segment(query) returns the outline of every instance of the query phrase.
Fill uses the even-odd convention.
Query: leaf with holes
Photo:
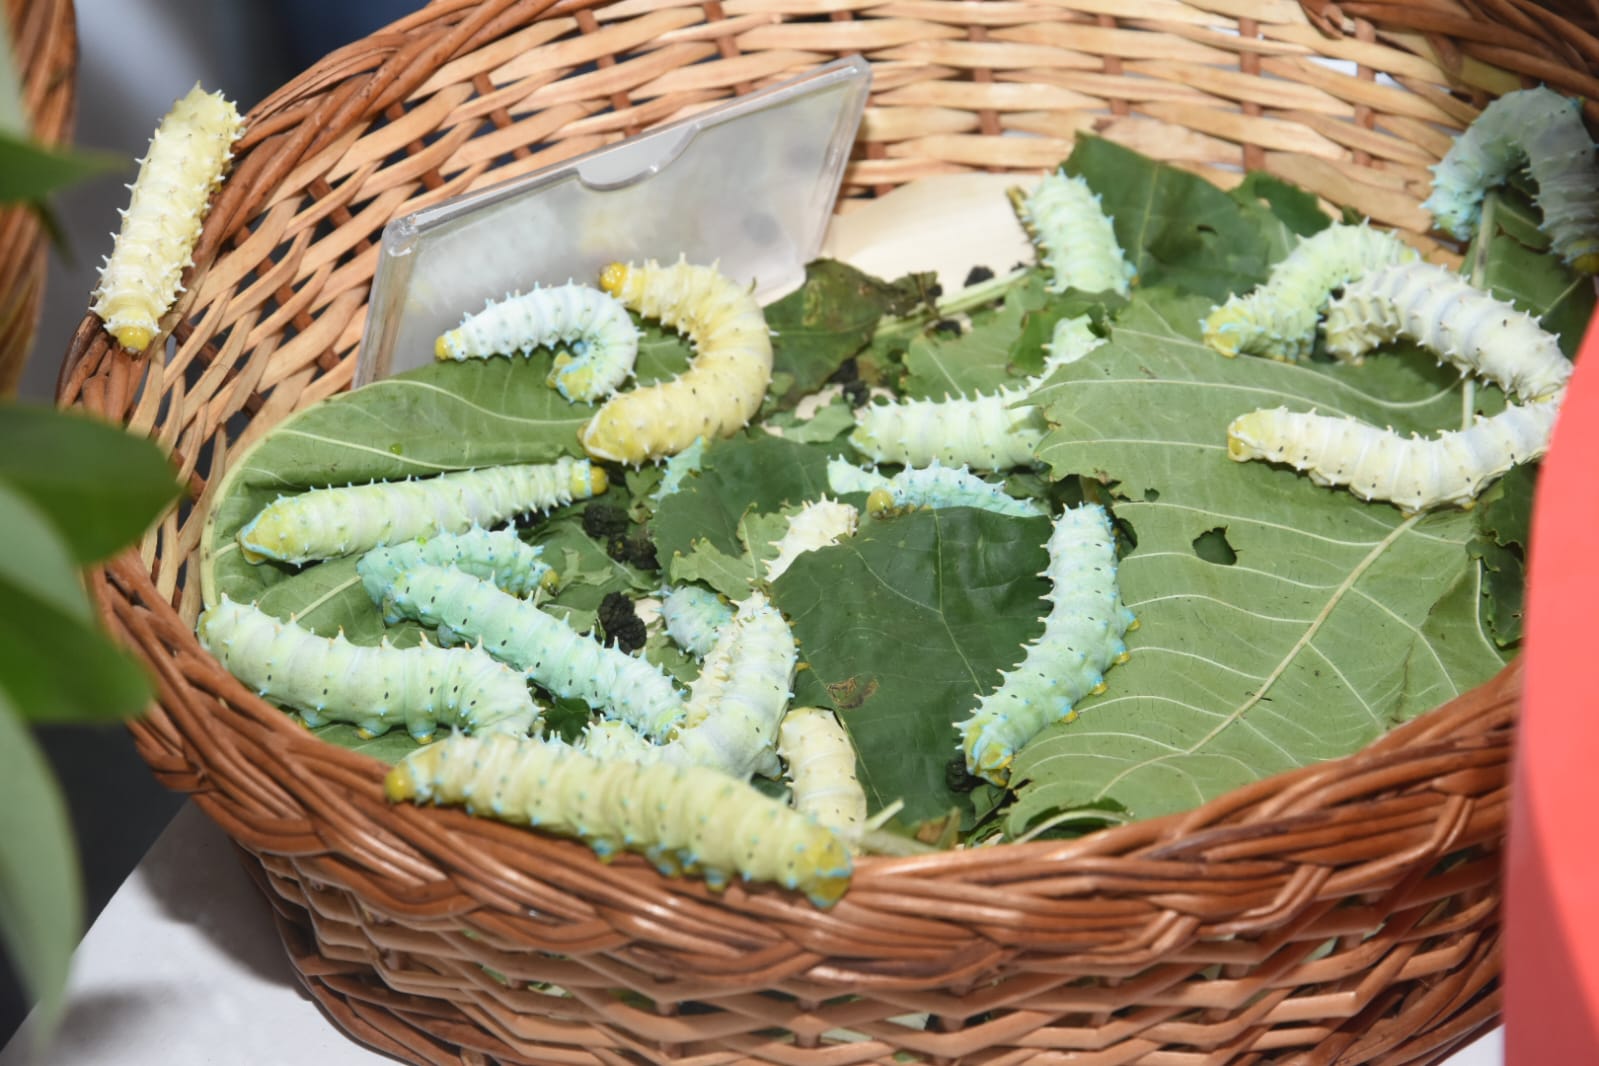
[[[1282,403],[1422,432],[1460,426],[1463,406],[1458,384],[1418,352],[1396,352],[1355,367],[1222,358],[1202,347],[1196,328],[1205,301],[1155,294],[1135,299],[1093,358],[1066,367],[1039,396],[1054,427],[1039,449],[1055,476],[1089,474],[1116,486],[1115,513],[1137,540],[1119,568],[1123,598],[1142,623],[1127,639],[1132,659],[1108,675],[1109,691],[1081,703],[1078,721],[1052,727],[1021,751],[1013,774],[1023,784],[1006,822],[1011,831],[1112,800],[1138,819],[1187,808],[1266,775],[1355,751],[1401,720],[1430,709],[1493,675],[1504,659],[1480,615],[1478,566],[1466,550],[1474,528],[1469,513],[1449,510],[1405,519],[1393,506],[1364,504],[1347,492],[1319,487],[1290,469],[1228,460],[1225,427],[1236,414]]]

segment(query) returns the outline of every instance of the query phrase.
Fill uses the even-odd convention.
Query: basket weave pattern
[[[21,83],[23,110],[31,119],[33,137],[48,145],[68,142],[75,119],[77,50],[75,11],[71,0],[7,0],[0,12],[7,25]],[[43,297],[47,259],[46,236],[35,213],[26,206],[0,207],[0,326],[0,397],[11,395],[17,388],[37,327]]]
[[[141,753],[166,785],[188,792],[237,841],[272,906],[304,984],[351,1034],[406,1061],[440,1064],[773,1062],[805,1065],[897,1060],[1169,1066],[1267,1062],[1434,1062],[1497,1017],[1499,865],[1518,668],[1348,758],[1257,783],[1192,812],[1062,841],[862,862],[845,901],[825,914],[776,890],[664,880],[634,855],[604,866],[583,846],[444,811],[385,804],[379,762],[316,740],[245,689],[199,648],[191,629],[201,606],[195,560],[210,491],[232,456],[287,415],[349,386],[382,226],[395,215],[542,167],[847,53],[873,60],[875,87],[845,192],[859,198],[927,175],[982,168],[1034,173],[1063,159],[1077,130],[1090,130],[1228,183],[1242,166],[1264,168],[1425,240],[1427,169],[1482,102],[1547,64],[1598,89],[1558,16],[1503,4],[1535,28],[1496,38],[1520,66],[1439,25],[1368,22],[1389,9],[1232,0],[908,0],[876,4],[850,0],[633,0],[612,4],[445,0],[333,55],[251,111],[234,170],[209,214],[187,290],[169,320],[175,343],[144,364],[114,347],[91,315],[69,351],[60,397],[154,436],[171,449],[192,496],[140,545],[96,574],[95,593],[110,623],[156,671],[160,702],[133,730]],[[1427,10],[1478,14],[1441,0]]]

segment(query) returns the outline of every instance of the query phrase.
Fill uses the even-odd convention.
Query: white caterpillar
[[[540,712],[521,676],[476,648],[443,649],[425,644],[410,648],[357,646],[340,636],[325,638],[293,622],[286,622],[225,597],[201,615],[197,628],[201,644],[230,672],[265,698],[298,711],[308,727],[331,721],[355,723],[364,736],[377,736],[402,723],[413,738],[426,743],[440,723],[476,733],[527,734],[540,723]]]
[[[1525,162],[1537,186],[1537,202],[1543,216],[1541,230],[1550,237],[1553,249],[1573,268],[1589,274],[1599,272],[1599,166],[1595,163],[1594,146],[1583,123],[1579,104],[1546,87],[1510,92],[1489,104],[1432,169],[1434,180],[1432,193],[1422,206],[1431,212],[1438,228],[1461,240],[1470,239],[1476,231],[1486,190],[1504,182]]]
[[[368,594],[384,611],[389,625],[401,619],[383,600],[398,577],[422,565],[449,566],[491,582],[510,595],[525,597],[537,591],[553,591],[557,582],[554,570],[542,560],[543,548],[526,544],[511,530],[490,531],[478,528],[461,534],[445,534],[374,549],[364,554],[357,563],[357,571]]]
[[[779,727],[778,750],[791,785],[791,803],[798,810],[847,839],[857,836],[865,827],[868,808],[867,798],[856,774],[856,753],[847,733],[831,711],[808,707],[790,709]]]
[[[1057,294],[1072,288],[1087,292],[1112,291],[1126,296],[1135,273],[1117,242],[1111,219],[1104,214],[1099,198],[1081,177],[1069,177],[1062,170],[1045,176],[1029,194],[1012,199],[1031,236],[1044,252],[1044,262],[1052,277],[1048,290]]]
[[[1235,419],[1228,429],[1228,454],[1238,462],[1258,459],[1289,464],[1323,486],[1347,486],[1359,499],[1394,503],[1407,515],[1443,505],[1469,506],[1484,486],[1516,465],[1544,454],[1557,416],[1562,392],[1545,401],[1509,406],[1495,417],[1478,417],[1470,429],[1441,433],[1434,439],[1410,438],[1354,420],[1279,409],[1255,411]]]
[[[772,374],[772,345],[764,315],[751,293],[711,268],[680,262],[669,266],[612,264],[602,273],[601,287],[632,309],[688,334],[698,352],[687,372],[671,381],[622,393],[609,400],[579,432],[580,441],[592,457],[635,464],[681,452],[699,438],[713,439],[730,435],[748,423],[760,406]]]
[[[205,94],[198,84],[173,107],[156,130],[133,185],[128,209],[121,211],[122,226],[103,265],[92,309],[123,348],[137,352],[145,350],[159,330],[159,320],[175,302],[183,270],[192,264],[192,256],[212,194],[221,181],[232,158],[231,149],[242,131],[242,121],[234,105],[219,94]]]
[[[1008,784],[1009,769],[1017,751],[1048,724],[1068,719],[1083,696],[1102,690],[1104,672],[1127,656],[1123,636],[1136,621],[1121,601],[1117,578],[1116,545],[1108,514],[1098,505],[1088,504],[1064,511],[1056,521],[1048,545],[1049,563],[1045,573],[1052,585],[1044,633],[1026,648],[1021,664],[1002,674],[1001,685],[980,700],[972,716],[958,724],[968,771],[998,785]]]
[[[1320,316],[1334,290],[1376,269],[1419,259],[1418,253],[1390,233],[1365,226],[1337,224],[1301,241],[1291,253],[1274,267],[1267,282],[1247,295],[1236,295],[1212,311],[1203,324],[1204,343],[1228,357],[1250,352],[1291,361],[1307,359],[1313,347]]]
[[[598,760],[562,743],[530,739],[453,736],[408,755],[385,779],[389,801],[465,805],[472,813],[585,840],[602,858],[621,850],[640,852],[667,876],[700,874],[712,889],[721,889],[733,877],[772,882],[803,892],[817,907],[831,907],[847,890],[852,870],[850,854],[834,833],[739,780],[708,768]]]
[[[718,632],[733,619],[734,610],[724,599],[714,592],[697,585],[681,585],[667,590],[662,599],[662,614],[667,634],[679,648],[698,659],[703,659],[714,646]]]
[[[878,516],[909,508],[930,508],[971,507],[1017,517],[1043,516],[1048,512],[1035,501],[1017,499],[962,467],[952,468],[935,463],[925,468],[907,468],[890,477],[858,467],[844,459],[835,458],[828,461],[829,486],[837,493],[862,492],[868,493],[867,510],[871,515]]]
[[[1373,272],[1351,284],[1329,308],[1326,326],[1328,351],[1341,359],[1356,362],[1371,349],[1405,335],[1463,370],[1485,377],[1524,400],[1544,400],[1564,388],[1573,368],[1556,341],[1530,316],[1476,288],[1458,274],[1428,263],[1414,263]]]
[[[797,661],[797,645],[788,624],[761,592],[754,592],[739,604],[735,615],[719,632],[692,689],[683,723],[673,738],[658,746],[636,731],[613,723],[588,726],[580,745],[595,756],[710,767],[744,780],[756,773],[773,778],[781,771],[776,752],[777,731],[792,695],[790,688]]]
[[[478,643],[487,653],[526,672],[528,677],[560,698],[576,698],[610,717],[621,718],[652,737],[665,738],[674,731],[685,712],[684,700],[667,676],[648,661],[599,643],[530,602],[511,596],[485,581],[452,568],[421,565],[406,572],[373,598],[394,612],[430,626],[447,627],[456,635]]]
[[[840,539],[855,534],[860,513],[853,506],[824,498],[806,504],[790,518],[787,528],[775,544],[776,556],[765,565],[765,580],[774,581],[784,573],[801,554],[829,545]]]
[[[1041,409],[1018,406],[1059,367],[1077,360],[1102,342],[1091,330],[1086,315],[1057,323],[1043,369],[1038,375],[994,393],[937,400],[913,400],[865,406],[855,412],[856,427],[848,439],[855,448],[875,462],[926,468],[936,462],[947,467],[967,466],[981,472],[998,472],[1033,464],[1034,452],[1047,428]]]
[[[519,353],[527,354],[541,347],[576,344],[580,354],[558,353],[547,382],[569,401],[589,402],[614,393],[633,370],[637,358],[638,334],[622,304],[608,294],[588,286],[570,283],[487,302],[483,311],[464,317],[460,326],[439,336],[434,351],[437,359],[461,360]]]
[[[605,492],[607,482],[604,470],[585,461],[563,457],[553,463],[501,466],[446,474],[424,479],[316,489],[293,496],[279,496],[236,533],[244,557],[251,562],[272,559],[295,564],[363,552],[375,547],[445,533],[461,533],[478,526],[489,526],[528,511],[549,509]]]

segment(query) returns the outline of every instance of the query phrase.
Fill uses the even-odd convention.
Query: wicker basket
[[[6,19],[21,80],[23,107],[31,119],[33,136],[47,144],[60,144],[69,141],[75,117],[77,49],[75,10],[71,0],[6,0],[0,18]],[[0,398],[15,393],[37,328],[46,277],[47,250],[44,230],[34,212],[26,207],[0,207],[0,213],[0,305]]]
[[[112,625],[157,672],[160,704],[133,727],[139,748],[164,784],[189,793],[239,844],[270,902],[305,986],[354,1037],[411,1063],[773,1062],[804,1066],[872,1061],[1121,1064],[1433,1062],[1495,1021],[1499,1003],[1499,867],[1518,668],[1348,758],[1257,783],[1192,812],[1060,842],[862,862],[846,900],[825,914],[778,891],[664,880],[634,856],[604,866],[583,846],[444,811],[386,805],[377,761],[318,741],[239,685],[196,645],[196,555],[208,493],[235,452],[288,414],[348,387],[383,224],[398,213],[535,169],[843,54],[865,53],[877,79],[845,195],[861,197],[928,175],[974,169],[1037,171],[1061,159],[1086,128],[1225,182],[1243,165],[1265,169],[1413,234],[1423,228],[1429,165],[1491,94],[1520,86],[1516,70],[1599,100],[1589,66],[1599,53],[1582,27],[1520,0],[1315,4],[1313,17],[1285,0],[753,0],[574,2],[447,0],[335,54],[253,109],[235,169],[209,216],[168,353],[145,365],[112,346],[91,316],[69,352],[60,399],[126,423],[170,446],[192,493],[142,544],[95,575],[95,592]]]

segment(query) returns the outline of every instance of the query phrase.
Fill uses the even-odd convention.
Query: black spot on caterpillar
[[[231,673],[264,697],[299,712],[309,727],[332,721],[355,723],[366,735],[381,735],[400,723],[419,741],[429,740],[440,723],[477,733],[502,732],[525,736],[541,719],[522,676],[475,648],[444,649],[425,644],[405,649],[353,645],[342,637],[327,638],[225,597],[201,616],[196,628],[201,642]]]
[[[453,736],[408,755],[385,779],[389,801],[465,805],[471,813],[584,840],[603,858],[623,849],[641,853],[666,875],[701,875],[712,889],[720,889],[735,875],[750,881],[770,881],[804,893],[818,908],[834,905],[847,890],[853,866],[848,851],[833,832],[733,777],[705,767],[595,759],[561,742],[510,738]]]

